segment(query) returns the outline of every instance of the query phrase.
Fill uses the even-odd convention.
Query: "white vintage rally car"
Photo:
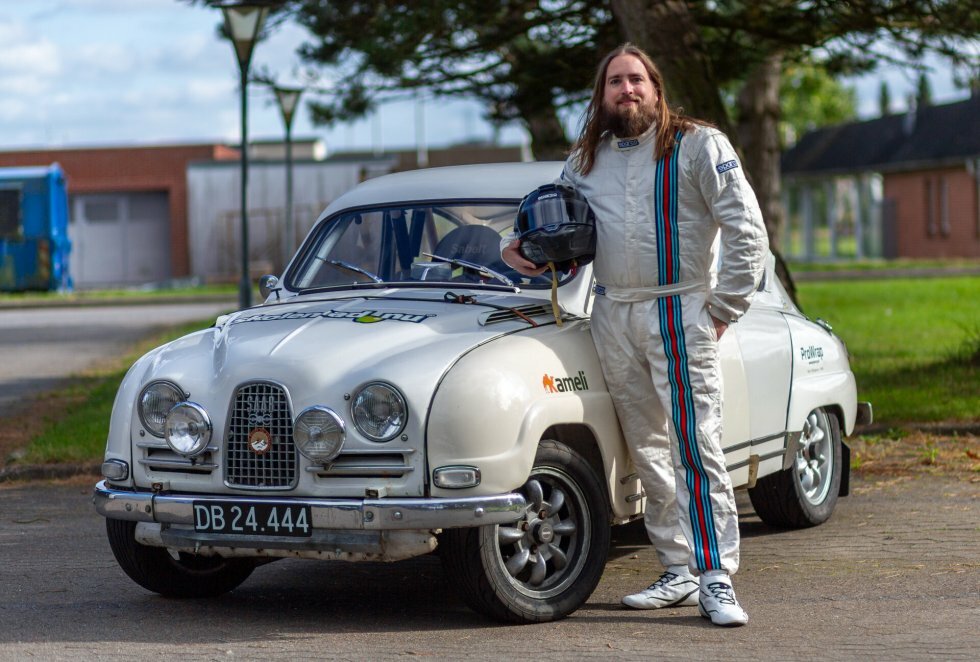
[[[439,550],[448,574],[470,607],[493,618],[517,622],[548,621],[566,616],[585,602],[600,580],[610,543],[610,526],[641,517],[645,503],[598,362],[589,328],[593,281],[590,267],[558,275],[557,308],[551,306],[552,277],[522,278],[499,259],[499,239],[511,231],[521,197],[559,174],[561,163],[529,163],[430,169],[391,175],[365,182],[327,207],[280,279],[267,277],[265,303],[218,319],[213,326],[155,349],[134,363],[117,392],[95,505],[121,568],[140,586],[170,597],[213,596],[236,588],[261,563],[280,557],[391,562]],[[724,449],[734,486],[747,486],[755,511],[768,523],[793,527],[817,524],[829,518],[839,495],[847,493],[848,457],[842,438],[861,420],[870,420],[870,407],[858,401],[845,347],[825,322],[808,320],[789,300],[770,266],[749,312],[720,341],[724,379]]]

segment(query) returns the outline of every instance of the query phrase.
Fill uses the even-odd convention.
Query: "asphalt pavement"
[[[751,619],[746,627],[731,629],[713,627],[692,608],[634,612],[620,606],[621,596],[648,585],[662,570],[638,527],[619,528],[601,584],[582,610],[557,623],[519,626],[494,624],[468,610],[449,583],[435,555],[390,564],[283,560],[259,568],[241,587],[220,598],[205,600],[166,600],[139,587],[119,570],[106,541],[103,521],[90,503],[93,478],[59,483],[25,483],[0,486],[0,660],[231,660],[364,659],[724,660],[975,660],[980,604],[980,484],[924,474],[875,480],[857,477],[829,523],[805,530],[776,530],[761,524],[739,491],[742,562],[734,586]]]

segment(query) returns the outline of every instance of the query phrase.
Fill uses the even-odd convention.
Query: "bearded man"
[[[665,572],[647,588],[622,599],[627,606],[640,609],[698,605],[700,614],[717,625],[745,625],[749,618],[736,599],[731,580],[739,565],[739,531],[734,497],[721,446],[721,375],[717,341],[746,310],[761,280],[768,244],[760,209],[728,138],[710,125],[672,111],[665,100],[663,78],[646,52],[626,43],[605,56],[599,67],[582,134],[574,145],[559,182],[574,188],[587,199],[596,216],[595,299],[591,328],[605,378],[646,497],[645,525]],[[537,276],[544,269],[524,259],[517,240],[503,243],[502,258],[521,273]],[[720,234],[721,257],[715,278],[713,271],[716,241]]]

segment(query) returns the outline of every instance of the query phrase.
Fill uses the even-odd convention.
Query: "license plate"
[[[216,501],[193,501],[195,532],[246,535],[261,535],[303,537],[310,537],[312,532],[310,509],[308,505],[248,503]]]

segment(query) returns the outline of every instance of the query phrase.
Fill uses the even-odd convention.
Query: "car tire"
[[[760,478],[754,487],[748,490],[754,510],[766,524],[789,528],[803,528],[817,525],[829,519],[833,512],[839,495],[842,472],[842,455],[840,426],[836,416],[823,409],[816,409],[808,415],[793,466],[788,469]]]
[[[174,556],[166,548],[146,546],[135,541],[135,522],[107,518],[106,523],[108,539],[114,555],[123,571],[140,586],[165,597],[178,598],[203,598],[221,595],[236,588],[250,576],[255,567],[254,561],[247,559],[229,559],[178,553]]]
[[[440,552],[447,573],[466,603],[475,611],[496,620],[515,623],[547,622],[561,619],[578,609],[591,595],[601,578],[610,545],[610,524],[607,492],[593,467],[576,451],[557,441],[545,440],[540,443],[529,478],[521,490],[528,502],[524,516],[513,524],[448,530],[441,535]]]

